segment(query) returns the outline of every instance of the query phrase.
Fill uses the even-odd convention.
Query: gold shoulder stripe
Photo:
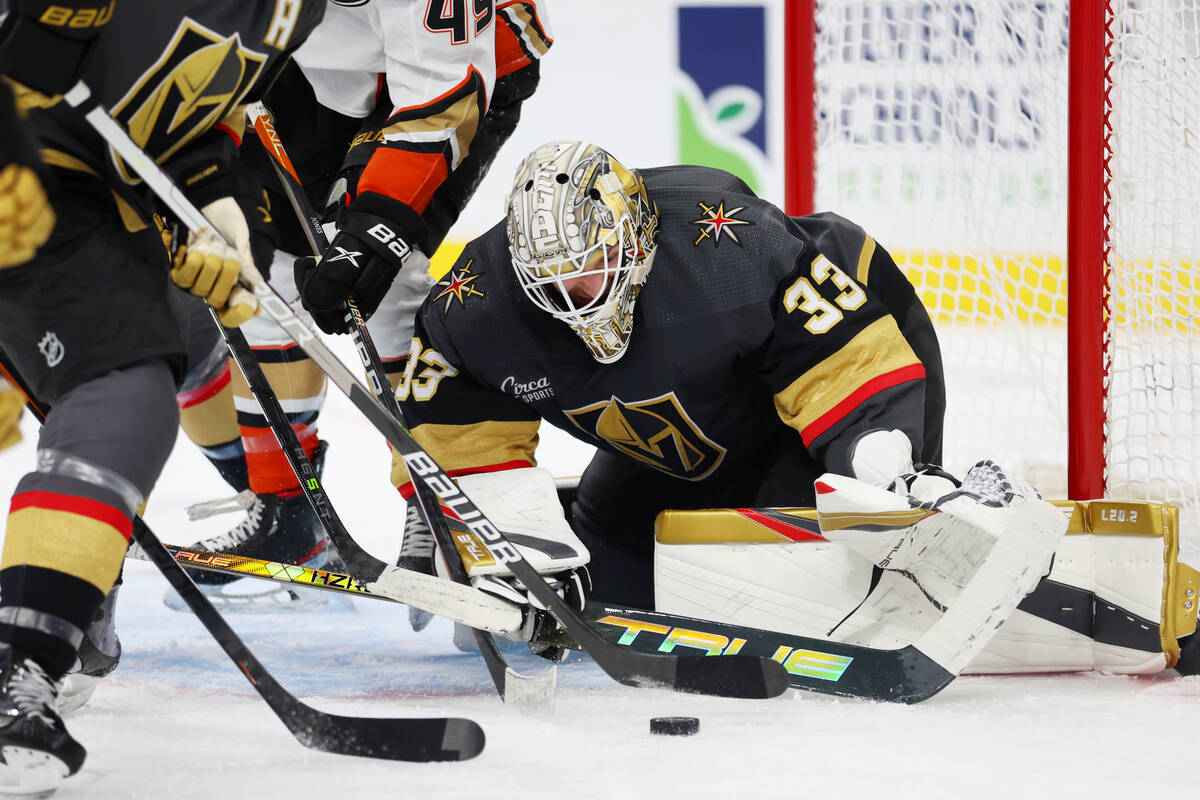
[[[859,255],[856,273],[857,281],[864,286],[868,285],[870,274],[870,266],[876,247],[876,242],[871,236],[866,235]]]

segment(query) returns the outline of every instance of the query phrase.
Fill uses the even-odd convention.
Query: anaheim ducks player
[[[344,304],[352,296],[366,317],[393,387],[402,375],[415,313],[430,287],[428,255],[433,254],[517,124],[521,105],[537,90],[541,59],[552,43],[542,0],[488,0],[472,3],[430,3],[425,0],[377,0],[371,3],[329,4],[324,23],[296,54],[306,86],[279,84],[272,92],[278,127],[301,172],[311,197],[316,193],[338,231],[325,261],[304,257],[296,263],[295,282],[304,306],[326,333],[347,332]],[[256,492],[294,490],[289,467],[265,425],[251,413],[241,413],[243,440],[256,451],[250,467],[250,485]],[[328,149],[308,135],[313,118],[305,92],[323,109],[317,116],[361,120],[343,161],[339,152],[332,188],[325,176]],[[307,449],[318,447],[313,419],[322,394],[323,376],[308,360],[288,359],[289,384],[307,391],[290,399],[307,413],[298,432]],[[431,563],[433,540],[412,503],[399,564],[428,571]],[[278,349],[289,342],[272,326],[254,321],[246,331],[251,343]],[[276,269],[271,281],[286,293],[288,280]],[[292,216],[284,203],[276,201],[275,218]],[[207,549],[230,543],[226,538],[198,543]],[[421,626],[429,619],[417,611],[413,624]],[[287,246],[282,249],[306,253],[307,245]],[[256,540],[246,539],[248,554]],[[330,127],[346,130],[339,120]]]
[[[0,689],[0,788],[7,792],[48,791],[81,766],[85,753],[52,710],[59,679],[71,667],[84,632],[119,573],[136,512],[151,489],[171,449],[180,417],[174,395],[184,367],[184,345],[166,297],[172,279],[217,308],[227,325],[240,324],[255,312],[252,295],[233,289],[242,264],[249,260],[247,222],[234,194],[242,102],[258,96],[282,62],[320,20],[326,4],[308,0],[223,3],[122,0],[120,4],[49,3],[35,19],[62,19],[62,28],[105,25],[80,73],[95,95],[151,155],[166,167],[233,245],[228,247],[215,236],[188,236],[173,265],[154,217],[155,200],[107,148],[80,114],[55,97],[23,93],[43,107],[29,111],[27,123],[40,142],[42,161],[49,169],[58,224],[30,262],[0,271],[0,344],[39,399],[52,406],[39,441],[37,466],[20,480],[11,503],[0,570],[0,640],[4,645]],[[17,4],[18,15],[38,3]],[[20,34],[4,45],[29,41]]]
[[[455,17],[465,5],[432,6],[412,0],[380,0],[369,4],[329,5],[325,20],[270,89],[265,101],[315,209],[328,206],[327,218],[347,233],[336,243],[374,275],[380,264],[351,238],[365,232],[361,209],[369,207],[415,245],[412,262],[394,279],[390,263],[378,279],[377,292],[356,291],[393,386],[403,371],[414,316],[431,283],[425,253],[433,254],[518,122],[521,105],[538,86],[540,59],[551,42],[534,0],[475,3],[469,25]],[[191,375],[180,399],[184,429],[236,491],[251,490],[255,496],[244,521],[223,534],[195,543],[199,548],[288,561],[304,560],[328,543],[288,463],[244,382],[228,365],[220,339],[212,341],[214,357]],[[316,423],[324,398],[325,376],[275,324],[259,317],[243,327],[310,458],[322,447]],[[270,281],[286,298],[296,297],[290,253],[308,253],[309,247],[256,136],[245,140],[240,153],[262,179],[269,196],[257,209],[280,239]],[[428,570],[433,541],[413,504],[409,509],[400,565]],[[320,299],[316,320],[328,330],[343,330],[341,309],[348,294],[334,286],[334,299]],[[235,587],[221,587],[229,578],[197,571],[192,575],[217,602],[228,592],[237,596],[236,608],[247,608],[247,596]],[[324,266],[312,270],[314,259],[304,259],[300,278],[314,297],[331,292]],[[282,591],[254,595],[263,604],[293,597]],[[415,625],[424,624],[429,616],[414,610]]]
[[[502,530],[516,533],[543,573],[569,573],[590,558],[594,594],[605,601],[652,608],[651,567],[654,516],[664,508],[813,505],[813,480],[827,470],[883,483],[913,470],[912,453],[926,463],[940,458],[944,394],[938,344],[927,313],[890,256],[854,223],[830,213],[791,219],[727,172],[689,165],[630,171],[597,146],[571,141],[542,145],[521,164],[509,196],[507,218],[470,244],[421,308],[400,398],[415,436]],[[578,485],[567,525],[548,475],[534,466],[538,426],[542,419],[599,449]],[[499,565],[478,563],[470,572],[482,584],[506,573]],[[406,472],[393,475],[402,491],[411,491]]]

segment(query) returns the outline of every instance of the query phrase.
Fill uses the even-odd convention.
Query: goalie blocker
[[[657,518],[654,572],[657,611],[879,648],[899,648],[920,638],[943,614],[937,603],[898,573],[874,571],[872,563],[822,535],[817,508],[751,509],[665,511]],[[1173,506],[1155,503],[1097,500],[1052,502],[1068,521],[1067,535],[1060,541],[1050,570],[964,670],[964,675],[1098,670],[1130,674],[1150,674],[1176,665],[1180,655],[1180,639],[1195,632],[1200,572],[1178,560],[1178,514]]]

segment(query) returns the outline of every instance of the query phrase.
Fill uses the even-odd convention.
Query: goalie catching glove
[[[409,206],[373,192],[364,192],[357,197],[343,215],[341,229],[333,239],[322,259],[311,255],[295,260],[295,281],[303,305],[321,330],[330,334],[349,333],[353,325],[347,320],[345,307],[348,299],[354,299],[365,320],[376,311],[399,272],[416,252],[402,222],[414,218],[423,225]]]
[[[547,470],[539,468],[520,468],[463,476],[456,479],[460,487],[483,513],[559,595],[576,608],[583,609],[587,576],[585,566],[591,555],[567,523],[552,476]],[[450,557],[461,557],[473,586],[514,604],[530,608],[536,613],[526,614],[525,639],[530,635],[545,608],[512,573],[506,565],[493,557],[480,538],[458,520],[447,517],[459,553]],[[441,552],[433,560],[438,575],[448,577]]]

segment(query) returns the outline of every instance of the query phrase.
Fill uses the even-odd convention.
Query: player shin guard
[[[0,566],[0,639],[36,661],[56,679],[70,668],[93,614],[117,579],[131,532],[133,517],[168,458],[178,424],[172,377],[165,362],[155,360],[114,371],[74,388],[48,415],[40,440],[36,470],[22,477],[12,500]]]

